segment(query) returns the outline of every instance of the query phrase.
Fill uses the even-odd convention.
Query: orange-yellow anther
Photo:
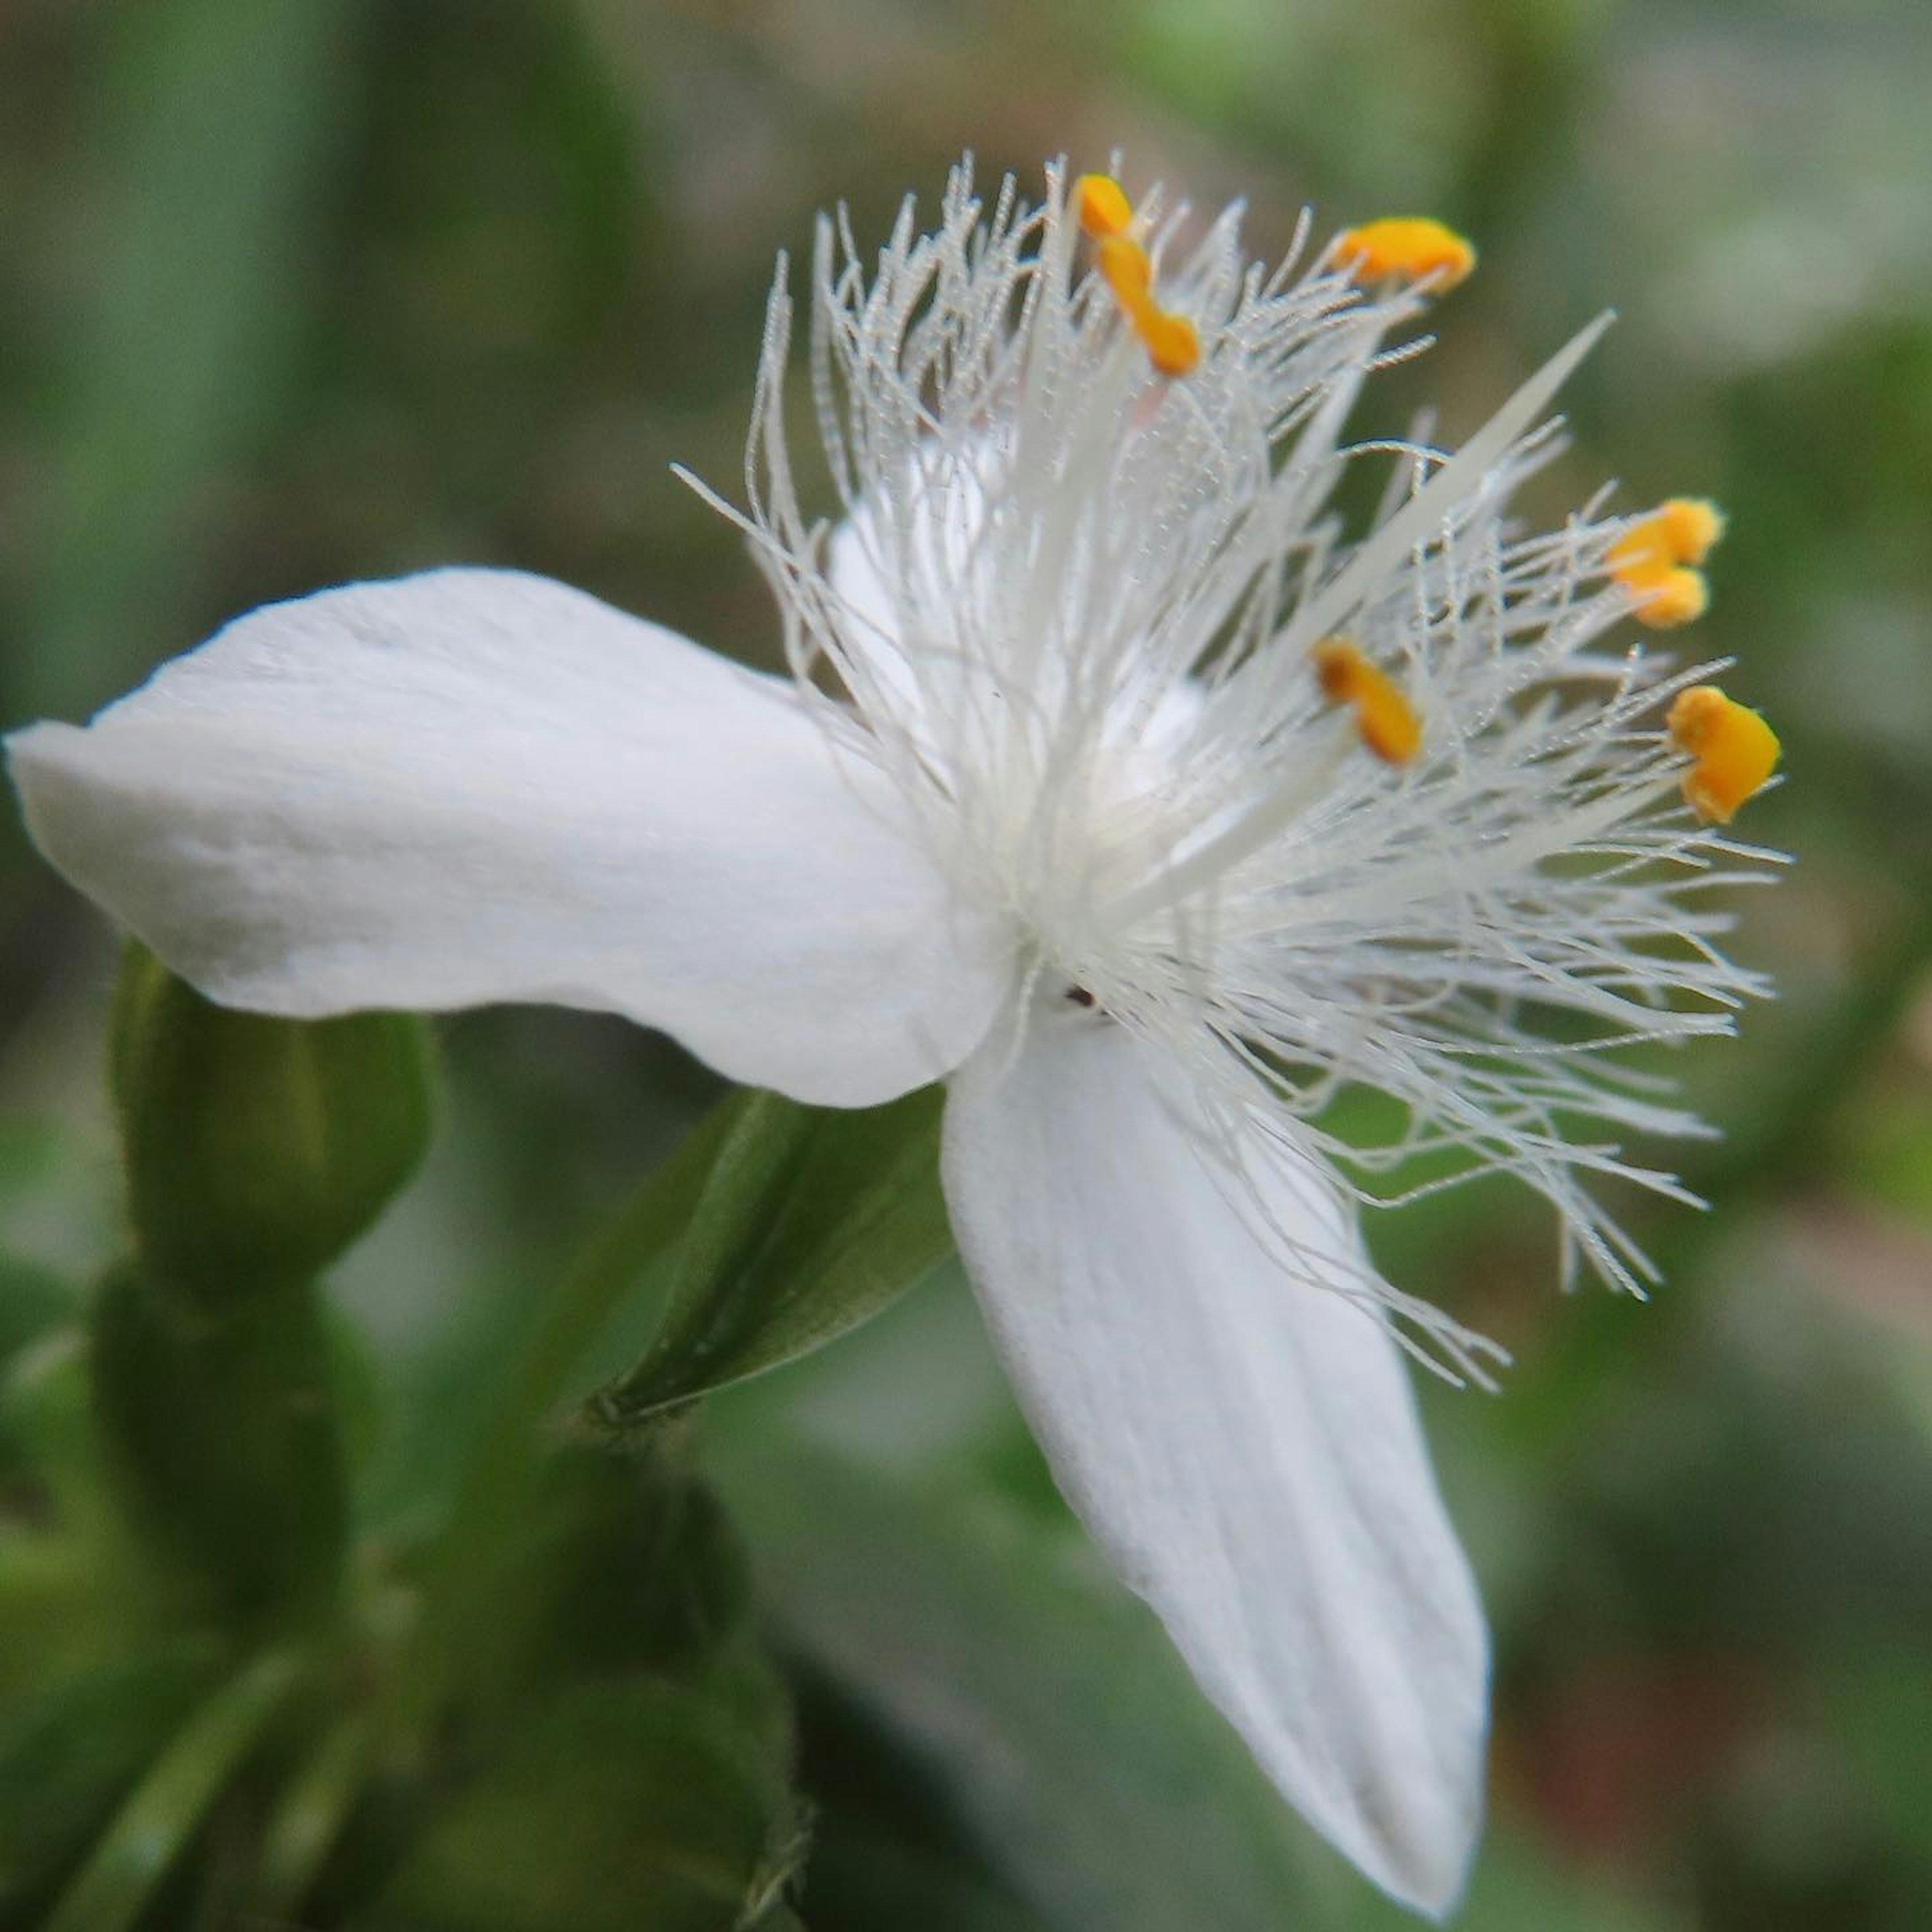
[[[1390,278],[1430,281],[1435,292],[1443,293],[1466,280],[1476,265],[1476,250],[1467,239],[1439,221],[1427,218],[1387,218],[1344,230],[1335,243],[1335,256],[1358,284],[1376,283]]]
[[[1121,236],[1110,236],[1100,240],[1095,254],[1100,271],[1122,308],[1132,315],[1138,307],[1150,303],[1153,280],[1152,262],[1145,249],[1138,242]]]
[[[1632,596],[1639,620],[1654,628],[1676,628],[1702,616],[1708,602],[1708,585],[1698,568],[1723,534],[1725,520],[1716,507],[1705,500],[1673,497],[1631,527],[1609,550],[1606,558],[1612,574]]]
[[[1725,532],[1726,520],[1717,506],[1706,499],[1672,498],[1660,506],[1654,518],[1661,526],[1676,562],[1694,566],[1703,563]]]
[[[1176,378],[1190,374],[1198,364],[1201,352],[1198,332],[1190,318],[1150,304],[1144,311],[1132,315],[1131,320],[1154,368],[1163,376]]]
[[[1704,821],[1728,824],[1742,805],[1768,781],[1780,757],[1780,740],[1760,713],[1734,702],[1713,685],[1686,688],[1674,700],[1667,716],[1667,726],[1676,745],[1696,761],[1683,779],[1684,796]]]
[[[1096,239],[1125,235],[1131,226],[1132,215],[1132,206],[1118,183],[1108,176],[1089,173],[1080,176],[1076,186],[1076,200],[1081,226],[1088,236]]]
[[[1150,258],[1142,244],[1120,234],[1106,235],[1098,244],[1096,257],[1100,269],[1158,372],[1171,377],[1186,375],[1197,366],[1201,355],[1198,332],[1190,319],[1161,308],[1153,296],[1154,272]]]
[[[1634,614],[1640,622],[1651,628],[1661,629],[1679,628],[1696,621],[1705,614],[1709,602],[1708,584],[1702,572],[1688,567],[1676,567],[1634,580],[1628,578],[1624,580],[1637,600]]]
[[[1367,749],[1387,763],[1398,764],[1410,762],[1422,748],[1421,721],[1395,682],[1370,663],[1355,645],[1343,638],[1330,638],[1316,645],[1312,656],[1322,688],[1330,701],[1352,706],[1358,732]]]

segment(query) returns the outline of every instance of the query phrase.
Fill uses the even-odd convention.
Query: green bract
[[[769,1092],[742,1093],[724,1105],[655,1180],[632,1226],[641,1249],[654,1237],[664,1242],[649,1266],[664,1282],[664,1311],[658,1329],[638,1364],[594,1396],[590,1413],[601,1426],[620,1430],[816,1349],[876,1314],[952,1253],[952,1239],[938,1179],[938,1144],[943,1091],[929,1087],[883,1107],[855,1112],[807,1108]]]

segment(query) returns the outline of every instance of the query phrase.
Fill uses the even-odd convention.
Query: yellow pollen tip
[[[1441,222],[1426,218],[1387,218],[1346,230],[1336,239],[1334,253],[1359,285],[1375,283],[1391,278],[1430,282],[1435,293],[1444,293],[1467,278],[1476,266],[1477,252],[1470,242]]]
[[[1118,183],[1108,176],[1090,173],[1080,176],[1076,186],[1075,200],[1082,228],[1089,237],[1097,239],[1125,235],[1132,220],[1132,206]]]
[[[1672,702],[1666,721],[1674,742],[1695,760],[1682,781],[1684,798],[1706,823],[1729,824],[1741,806],[1764,785],[1776,766],[1780,752],[1780,740],[1761,714],[1730,699],[1715,686],[1701,686],[1685,689]]]
[[[1638,620],[1654,628],[1674,628],[1696,620],[1708,605],[1708,586],[1698,568],[1724,533],[1724,519],[1715,506],[1703,499],[1672,498],[1631,526],[1607,551],[1606,561],[1612,574],[1634,599]]]
[[[1331,702],[1349,704],[1354,712],[1357,730],[1364,746],[1376,756],[1391,764],[1408,764],[1420,752],[1423,736],[1420,718],[1395,682],[1371,664],[1354,644],[1343,638],[1330,638],[1318,644],[1312,654],[1321,688]]]

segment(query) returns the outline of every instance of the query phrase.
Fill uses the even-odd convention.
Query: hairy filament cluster
[[[1364,274],[1366,230],[1312,250],[1306,220],[1273,272],[1245,260],[1232,208],[1184,248],[1185,212],[1106,201],[1105,234],[1144,258],[1139,310],[1094,260],[1091,188],[1050,169],[1045,200],[1028,206],[1010,178],[984,201],[962,165],[928,233],[909,201],[869,264],[842,215],[821,222],[811,276],[810,371],[818,434],[847,518],[836,532],[806,516],[788,456],[786,374],[794,315],[782,263],[769,311],[740,521],[778,592],[791,664],[842,747],[890,774],[963,895],[1000,909],[1042,998],[1070,994],[1163,1048],[1196,1073],[1231,1150],[1258,1132],[1320,1152],[1364,1202],[1402,1198],[1388,1178],[1418,1155],[1450,1154],[1456,1178],[1502,1168],[1538,1190],[1561,1216],[1566,1281],[1579,1258],[1616,1286],[1641,1293],[1649,1264],[1594,1192],[1610,1176],[1682,1196],[1678,1183],[1625,1156],[1623,1138],[1700,1130],[1616,1049],[1731,1030],[1736,1008],[1766,986],[1725,958],[1710,891],[1760,877],[1772,855],[1737,843],[1684,801],[1688,742],[1666,727],[1667,707],[1712,668],[1676,672],[1626,626],[1656,583],[1631,535],[1651,526],[1589,503],[1557,531],[1526,532],[1510,518],[1511,493],[1562,446],[1541,414],[1588,340],[1572,345],[1456,455],[1415,441],[1351,446],[1346,426],[1367,376],[1421,346],[1406,334],[1448,272]],[[1414,1346],[1449,1372],[1480,1374],[1485,1343],[1435,1308],[1396,1297]],[[1364,1085],[1400,1102],[1406,1130],[1367,1148],[1325,1124],[1334,1101]],[[1388,490],[1367,530],[1351,535],[1330,506],[1346,466],[1376,456],[1393,464]],[[1184,319],[1199,352],[1175,374],[1149,320]]]

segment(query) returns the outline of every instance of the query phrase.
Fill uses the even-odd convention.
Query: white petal
[[[1197,1136],[1198,1114],[1145,1048],[1112,1024],[1072,1012],[1039,1015],[1018,1059],[992,1041],[956,1076],[946,1120],[944,1175],[956,1232],[995,1339],[1063,1491],[1126,1582],[1154,1606],[1198,1678],[1289,1800],[1392,1895],[1429,1912],[1444,1912],[1458,1896],[1480,1823],[1486,1701],[1487,1641],[1476,1589],[1435,1486],[1403,1360],[1377,1314],[1284,1270],[1280,1236],[1296,1242],[1301,1264],[1330,1256],[1334,1278],[1359,1284],[1366,1261],[1351,1219],[1312,1165],[1286,1151],[1249,1150],[1246,1163],[1274,1231],[1270,1248],[1236,1178]]]
[[[240,1006],[304,1016],[368,1006],[443,1009],[516,999],[614,1010],[670,1032],[726,1074],[819,1103],[866,1105],[948,1071],[980,1038],[1006,984],[1000,946],[904,831],[886,782],[850,756],[837,757],[789,682],[757,675],[562,585],[514,572],[452,569],[336,590],[252,613],[81,728],[42,724],[8,744],[33,836],[57,866],[212,997]]]

